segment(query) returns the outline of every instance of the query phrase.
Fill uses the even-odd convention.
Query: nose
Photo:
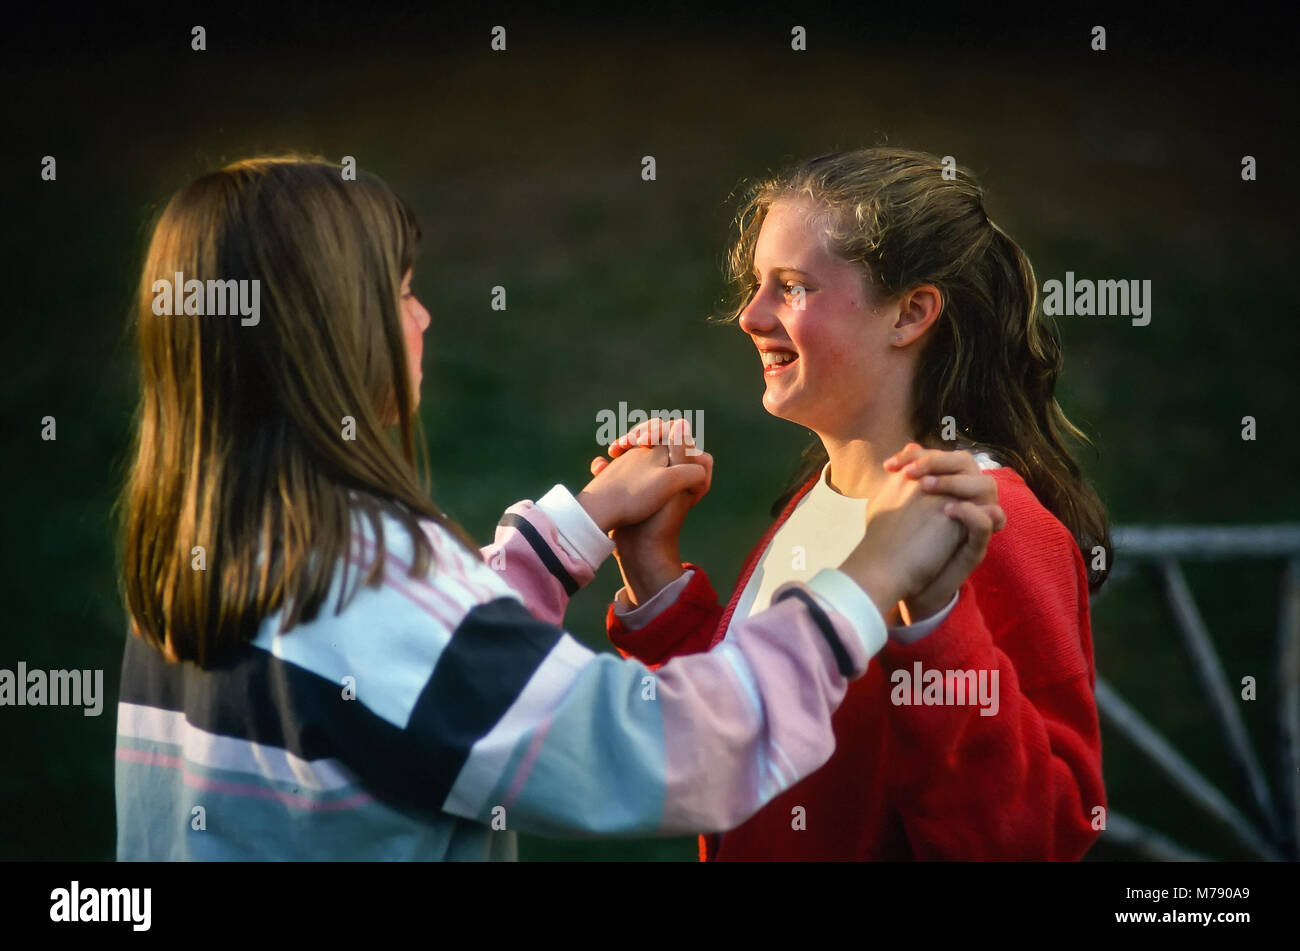
[[[421,304],[417,304],[417,313],[419,328],[422,333],[427,330],[431,323],[431,316],[428,310]]]
[[[759,335],[769,333],[778,326],[779,322],[775,314],[774,309],[760,288],[752,297],[739,316],[739,325],[744,332],[751,335]]]

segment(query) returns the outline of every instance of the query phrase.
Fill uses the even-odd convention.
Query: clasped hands
[[[1005,525],[1005,515],[997,503],[997,484],[966,451],[928,450],[911,442],[882,465],[889,475],[868,506],[862,541],[838,567],[862,587],[889,624],[914,623],[940,612],[983,558],[992,535]],[[576,498],[600,528],[611,535],[630,601],[638,605],[682,574],[678,539],[688,511],[710,491],[713,456],[696,448],[685,420],[664,421],[657,416],[629,430],[609,447],[609,458],[598,456],[591,463],[593,478]]]

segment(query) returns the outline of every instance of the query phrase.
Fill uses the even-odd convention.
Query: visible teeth
[[[765,367],[778,366],[793,361],[797,357],[793,353],[781,351],[761,351],[760,354],[762,362]]]

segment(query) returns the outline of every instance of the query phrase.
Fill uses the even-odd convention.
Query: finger
[[[611,451],[616,445],[620,452],[641,445],[640,439],[648,430],[649,424],[659,417],[653,417],[649,420],[642,421],[617,438],[611,446]]]
[[[646,428],[648,435],[648,441],[650,445],[667,445],[670,440],[670,425],[662,418],[656,416],[649,420]]]
[[[983,506],[965,501],[953,501],[944,506],[944,512],[951,518],[961,523],[971,535],[982,532],[986,536],[991,535],[993,530],[993,519],[991,515]]]
[[[609,447],[609,453],[611,457],[617,457],[629,449],[636,448],[640,445],[641,432],[646,424],[642,423],[634,427],[618,437]]]
[[[688,450],[687,456],[693,458],[697,457],[703,454],[704,450],[698,447],[689,420],[683,419],[684,435],[684,443]]]
[[[973,501],[979,504],[994,504],[997,499],[997,484],[992,477],[981,474],[961,474],[957,475],[926,475],[919,478],[921,487],[925,493],[949,495],[956,499]]]
[[[689,421],[684,417],[675,416],[664,420],[665,429],[663,431],[665,439],[681,441],[683,445],[688,446],[694,445],[694,440]]]
[[[666,441],[669,448],[670,458],[670,464],[677,465],[687,461],[686,448],[683,432],[684,420],[673,420],[668,430]]]
[[[890,471],[895,471],[905,465],[917,456],[917,454],[924,452],[924,448],[915,442],[908,442],[904,448],[894,455],[884,461],[884,468]]]
[[[914,478],[929,474],[978,473],[980,470],[972,455],[964,450],[949,451],[939,450],[928,450],[917,455],[908,463],[903,466],[902,471],[905,475]]]
[[[693,494],[702,487],[707,478],[704,467],[693,463],[678,464],[669,468],[666,475],[670,486],[676,491],[687,491]]]
[[[964,502],[945,505],[945,512],[966,529],[964,538],[956,547],[953,554],[926,589],[944,592],[956,591],[979,564],[986,553],[993,519],[983,507]]]
[[[990,505],[982,505],[981,507],[989,514],[993,524],[993,531],[996,532],[1005,527],[1007,519],[1002,508],[995,504]]]
[[[638,438],[638,445],[645,446],[662,445],[664,441],[662,437],[662,422],[661,418],[656,416],[651,418],[640,432]]]
[[[701,465],[705,469],[706,473],[705,483],[698,493],[692,504],[694,504],[701,500],[708,492],[711,488],[711,482],[714,463],[713,457],[707,452],[700,451],[698,455],[688,456],[689,463]]]
[[[713,461],[711,455],[704,453],[694,456],[686,456],[679,460],[675,459],[672,464],[676,466],[685,464],[701,466],[705,473],[704,482],[692,491],[691,507],[697,504],[708,492],[711,486],[711,481]]]
[[[614,441],[614,446],[619,447],[619,452],[625,452],[647,446],[649,442],[649,434],[650,426],[649,422],[640,422]]]
[[[692,431],[690,421],[684,418],[681,421],[681,429],[680,433],[683,450],[683,461],[687,461],[704,466],[707,474],[705,485],[691,504],[693,505],[698,502],[710,489],[714,461],[711,455],[698,447]]]
[[[610,460],[602,456],[596,456],[591,462],[590,467],[591,475],[596,476],[610,464]]]
[[[695,449],[693,453],[688,451],[693,447],[693,440],[689,436],[690,430],[688,422],[684,419],[672,421],[666,439],[670,455],[670,464],[674,466],[689,463],[703,466],[707,472],[705,482],[699,490],[693,493],[692,505],[696,504],[707,492],[711,484],[713,460],[711,455],[701,450]]]

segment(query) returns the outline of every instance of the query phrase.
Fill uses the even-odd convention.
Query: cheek
[[[422,345],[423,335],[419,327],[418,321],[408,313],[404,313],[404,318],[403,322],[405,342],[409,359],[414,369],[419,369],[422,355]]]
[[[806,387],[837,404],[857,406],[870,398],[880,378],[882,367],[877,351],[880,342],[873,337],[870,313],[843,301],[839,308],[827,307],[805,313],[797,329],[792,330],[791,338],[799,348],[807,372],[802,381]]]
[[[787,329],[803,358],[807,358],[809,368],[816,368],[819,374],[832,376],[861,367],[866,354],[866,343],[857,314],[846,314],[833,306],[822,306],[802,313],[797,325]]]

